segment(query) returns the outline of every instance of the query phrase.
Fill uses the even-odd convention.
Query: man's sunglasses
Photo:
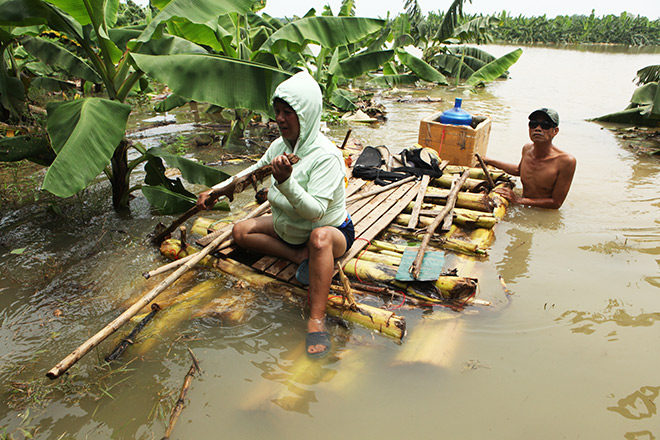
[[[541,121],[535,120],[530,120],[528,124],[529,128],[533,129],[539,126],[544,130],[547,130],[554,127],[556,126],[551,122],[546,120]]]

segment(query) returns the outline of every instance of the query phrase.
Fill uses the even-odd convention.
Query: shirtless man
[[[529,136],[532,142],[523,146],[521,160],[519,164],[508,163],[489,158],[484,158],[484,162],[502,170],[514,176],[520,176],[523,188],[522,197],[517,195],[511,188],[500,188],[495,190],[512,203],[542,208],[557,209],[561,207],[569,191],[576,167],[576,159],[571,155],[559,149],[552,143],[553,139],[559,132],[559,115],[554,109],[542,108],[532,112],[529,116]]]

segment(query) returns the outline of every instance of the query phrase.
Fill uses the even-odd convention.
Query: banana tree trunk
[[[114,209],[118,212],[126,212],[129,208],[129,195],[130,181],[129,183],[130,174],[127,155],[128,147],[127,141],[124,138],[116,149],[111,159],[112,173],[110,177],[110,181],[112,186],[112,197]]]

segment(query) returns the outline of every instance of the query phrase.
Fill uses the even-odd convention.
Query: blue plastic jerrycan
[[[455,105],[453,108],[442,113],[440,119],[440,123],[444,124],[457,125],[471,125],[472,121],[472,116],[461,108],[462,98],[455,98]]]

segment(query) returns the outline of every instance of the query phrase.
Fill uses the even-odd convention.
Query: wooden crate
[[[431,148],[438,151],[441,160],[447,160],[453,165],[474,166],[478,164],[475,153],[482,157],[486,155],[492,120],[489,116],[473,115],[473,121],[472,126],[464,126],[443,124],[439,122],[442,113],[438,112],[423,119],[420,123],[418,142],[421,146]]]

